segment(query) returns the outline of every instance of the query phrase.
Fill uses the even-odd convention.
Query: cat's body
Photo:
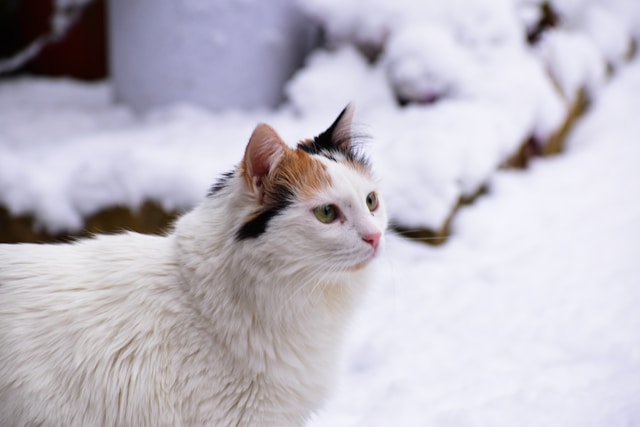
[[[0,425],[82,426],[107,425],[130,426],[231,425],[258,426],[301,425],[325,398],[335,378],[341,337],[345,321],[366,284],[366,265],[375,255],[387,222],[366,162],[355,154],[348,138],[349,112],[343,113],[328,131],[294,150],[286,147],[265,124],[255,129],[241,165],[219,182],[202,204],[178,220],[174,231],[163,238],[132,233],[99,237],[67,245],[0,245]]]

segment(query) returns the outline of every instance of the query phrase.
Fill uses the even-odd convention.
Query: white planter
[[[108,0],[110,66],[116,100],[127,104],[138,110],[174,102],[193,102],[216,110],[273,107],[282,101],[284,83],[301,64],[304,56],[311,48],[315,40],[316,30],[297,8],[295,0]]]

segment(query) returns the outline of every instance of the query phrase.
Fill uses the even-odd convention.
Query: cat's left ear
[[[354,112],[354,107],[350,102],[342,111],[337,118],[329,128],[314,139],[315,144],[322,148],[330,150],[350,150],[351,146],[351,136],[352,120]]]
[[[263,194],[263,182],[274,169],[282,158],[288,148],[273,128],[268,125],[263,123],[258,125],[253,132],[246,148],[243,163],[243,173],[249,187],[258,197],[262,202]]]

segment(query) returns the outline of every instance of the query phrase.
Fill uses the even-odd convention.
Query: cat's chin
[[[349,270],[351,272],[358,272],[363,270],[369,265],[370,261],[366,261],[356,265]]]
[[[363,261],[357,264],[349,269],[350,272],[356,272],[361,271],[367,267],[368,267],[371,262],[376,258],[376,252],[373,252],[368,258]]]

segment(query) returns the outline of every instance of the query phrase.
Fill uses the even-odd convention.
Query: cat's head
[[[308,268],[337,272],[356,271],[367,265],[376,256],[384,242],[384,233],[387,223],[384,205],[368,161],[352,143],[351,132],[352,109],[348,105],[328,129],[313,139],[300,142],[295,149],[288,147],[273,129],[265,124],[258,125],[251,136],[237,174],[243,183],[246,198],[253,207],[235,232],[236,241],[250,243],[270,252],[269,256],[275,259],[289,260],[291,265],[304,265]]]

